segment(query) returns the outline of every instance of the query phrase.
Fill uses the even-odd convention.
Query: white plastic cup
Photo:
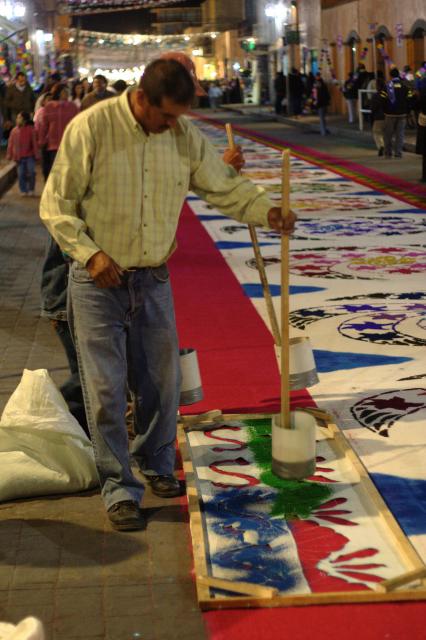
[[[189,348],[184,348],[180,350],[180,365],[182,377],[180,400],[180,405],[189,405],[197,402],[203,399],[203,393],[201,379],[198,362],[197,354],[196,350]]]
[[[290,420],[291,428],[281,428],[281,415],[274,415],[272,421],[272,471],[281,478],[299,480],[310,476],[315,472],[316,464],[316,421],[314,417],[303,411],[295,411],[290,413]]]

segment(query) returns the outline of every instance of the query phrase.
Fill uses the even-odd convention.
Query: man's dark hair
[[[390,71],[390,76],[393,78],[399,77],[399,71],[396,67],[392,67]]]
[[[15,76],[16,80],[17,78],[22,76],[26,78],[26,74],[22,71],[18,71]]]
[[[104,75],[100,74],[98,74],[93,77],[93,80],[98,79],[102,81],[107,85],[108,83],[107,79]]]
[[[143,90],[150,104],[157,107],[161,106],[163,98],[167,98],[180,105],[187,105],[192,103],[195,97],[195,88],[193,78],[184,66],[180,63],[172,59],[157,59],[150,63],[146,68],[139,84],[139,88]]]
[[[120,79],[119,79],[113,83],[112,87],[118,92],[122,92],[126,90],[127,88],[127,84],[124,80]]]
[[[51,94],[52,100],[57,101],[59,101],[61,93],[64,89],[68,89],[67,85],[63,83],[57,83],[51,88],[50,92]]]

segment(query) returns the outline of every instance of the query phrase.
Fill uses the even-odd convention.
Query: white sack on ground
[[[21,621],[17,626],[7,623],[0,623],[0,640],[44,640],[45,637],[42,624],[40,621],[32,617],[28,617]]]
[[[5,407],[0,422],[0,502],[17,498],[63,493],[72,493],[88,489],[97,485],[98,481],[94,460],[92,445],[81,427],[69,411],[64,399],[45,369],[33,371],[24,370],[21,381]]]

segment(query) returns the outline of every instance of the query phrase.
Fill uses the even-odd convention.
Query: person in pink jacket
[[[19,112],[16,117],[16,125],[12,130],[9,137],[7,151],[7,158],[16,162],[18,166],[18,180],[20,192],[22,196],[33,196],[35,187],[35,163],[38,153],[33,123],[29,113],[25,112]]]
[[[46,160],[46,179],[52,167],[64,132],[67,125],[78,113],[78,108],[73,102],[69,100],[69,90],[65,84],[58,83],[51,89],[51,100],[43,107],[43,111],[38,121],[38,139],[40,147],[45,150]]]

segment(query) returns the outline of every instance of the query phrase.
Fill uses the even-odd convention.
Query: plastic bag
[[[24,497],[77,492],[97,486],[98,481],[91,442],[75,419],[70,413],[64,400],[45,369],[33,371],[24,370],[21,381],[5,407],[0,422],[0,502]]]
[[[43,627],[40,621],[32,617],[28,617],[23,620],[16,626],[12,624],[0,622],[0,640],[44,640],[45,636],[43,631]]]

